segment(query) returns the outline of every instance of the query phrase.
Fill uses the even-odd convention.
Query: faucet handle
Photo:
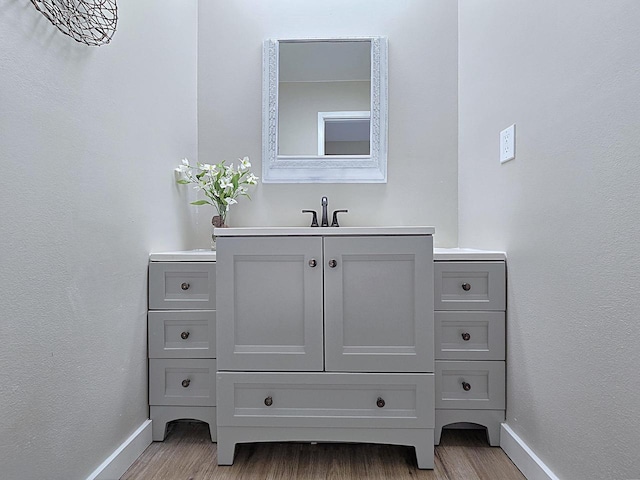
[[[310,213],[313,215],[312,218],[312,222],[310,226],[313,227],[317,227],[319,226],[317,218],[317,214],[316,211],[312,210],[302,210],[302,213]]]
[[[333,216],[332,220],[331,227],[339,227],[337,215],[339,213],[348,213],[348,210],[344,209],[342,210],[336,210],[333,212]]]

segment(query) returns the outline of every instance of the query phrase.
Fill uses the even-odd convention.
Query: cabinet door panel
[[[432,236],[402,237],[353,237],[325,238],[325,354],[326,371],[401,372],[433,372],[433,281]]]
[[[240,238],[220,237],[217,246],[217,275],[218,370],[269,370],[274,371],[323,370],[322,293],[322,240],[318,238],[265,237],[255,238]],[[317,262],[315,267],[310,266],[311,259]]]

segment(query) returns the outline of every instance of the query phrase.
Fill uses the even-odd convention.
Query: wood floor
[[[234,466],[217,466],[216,444],[211,442],[207,424],[195,422],[176,422],[171,424],[165,442],[153,442],[123,476],[121,480],[147,479],[160,480],[226,480],[237,479],[248,480],[335,479],[402,480],[406,479],[453,480],[516,480],[525,478],[499,447],[489,447],[484,430],[444,430],[441,445],[435,448],[435,470],[417,470],[414,449],[410,447],[368,444],[327,444],[273,443],[243,444],[236,447]]]

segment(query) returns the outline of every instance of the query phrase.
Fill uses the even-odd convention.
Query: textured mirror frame
[[[387,37],[341,37],[339,38],[313,39],[266,39],[263,46],[262,137],[262,183],[387,183],[388,77]],[[278,155],[278,95],[279,73],[279,43],[287,42],[352,41],[369,41],[371,45],[371,109],[370,155],[349,155],[331,158],[326,156]]]

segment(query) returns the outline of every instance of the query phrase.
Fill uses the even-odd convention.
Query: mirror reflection
[[[370,117],[371,95],[371,40],[354,40],[350,41],[281,41],[279,46],[278,87],[278,155],[289,156],[335,156],[371,155],[370,141],[371,136]]]

